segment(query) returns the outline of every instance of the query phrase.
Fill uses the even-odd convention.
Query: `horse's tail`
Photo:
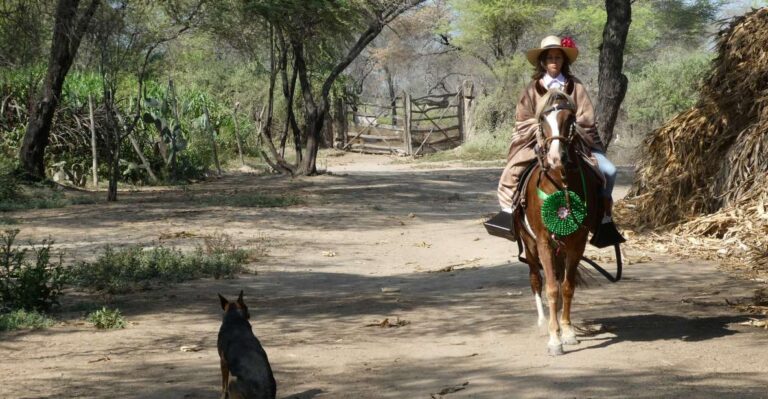
[[[576,287],[590,287],[593,282],[597,281],[593,272],[582,263],[580,262],[577,266],[575,273],[575,279],[574,279]]]

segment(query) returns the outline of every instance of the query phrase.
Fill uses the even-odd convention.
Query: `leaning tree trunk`
[[[31,110],[29,120],[19,155],[21,166],[27,177],[33,180],[40,180],[45,177],[44,162],[45,150],[48,144],[54,115],[66,76],[74,60],[81,40],[98,5],[101,0],[91,0],[83,14],[78,19],[78,10],[79,0],[59,0],[57,5],[51,52],[45,81],[37,100]]]
[[[614,135],[613,131],[620,106],[624,99],[628,84],[628,79],[622,72],[624,50],[627,36],[631,21],[631,0],[606,0],[607,20],[603,33],[603,42],[600,47],[598,83],[599,90],[596,111],[596,117],[598,132],[606,150]]]

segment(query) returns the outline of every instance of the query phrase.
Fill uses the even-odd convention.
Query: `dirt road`
[[[512,245],[485,234],[480,221],[496,209],[494,193],[499,168],[428,168],[394,162],[389,158],[348,155],[328,160],[330,175],[294,179],[239,173],[183,190],[121,193],[121,201],[12,214],[21,222],[21,239],[55,238],[58,246],[77,258],[92,257],[103,244],[150,244],[164,237],[193,235],[162,242],[166,245],[193,246],[206,234],[227,233],[243,248],[267,244],[270,255],[248,267],[257,272],[231,280],[202,280],[112,299],[131,324],[124,330],[97,331],[79,318],[78,309],[95,298],[71,293],[64,297],[63,323],[43,331],[0,333],[0,398],[218,398],[219,391],[218,357],[215,345],[221,316],[216,292],[231,296],[244,288],[256,331],[268,353],[277,379],[279,398],[660,398],[768,398],[768,332],[738,324],[748,319],[725,304],[751,297],[758,284],[719,272],[713,263],[681,259],[628,245],[624,281],[613,285],[596,278],[590,287],[577,290],[573,318],[581,329],[581,345],[566,346],[566,355],[555,358],[546,355],[546,334],[535,327],[535,306],[528,287],[527,268],[515,261]],[[246,193],[298,192],[307,204],[285,208],[262,209],[198,205],[199,199],[209,195],[232,195]],[[377,327],[385,319],[399,327]],[[182,352],[184,346],[197,346],[200,351]],[[593,256],[608,257],[611,253],[591,252]]]

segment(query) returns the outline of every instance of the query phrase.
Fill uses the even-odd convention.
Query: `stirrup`
[[[507,239],[513,241],[517,241],[514,230],[513,223],[513,213],[501,211],[483,223],[488,233],[491,235]]]
[[[626,240],[617,229],[613,221],[600,224],[597,228],[596,231],[590,241],[590,244],[598,248],[602,248],[622,243],[626,241]]]

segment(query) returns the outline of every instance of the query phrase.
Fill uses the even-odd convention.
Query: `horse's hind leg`
[[[543,303],[541,296],[542,288],[542,282],[541,269],[539,265],[532,262],[529,265],[529,274],[531,287],[535,300],[538,317],[537,324],[539,327],[543,327],[546,320],[544,312]],[[530,255],[528,259],[531,259]]]
[[[566,260],[566,267],[564,279],[562,285],[562,291],[563,307],[561,317],[560,326],[562,330],[561,338],[563,343],[569,345],[575,345],[579,343],[572,325],[570,318],[570,314],[572,302],[575,291],[575,286],[578,264],[578,260],[574,260],[569,257]]]

